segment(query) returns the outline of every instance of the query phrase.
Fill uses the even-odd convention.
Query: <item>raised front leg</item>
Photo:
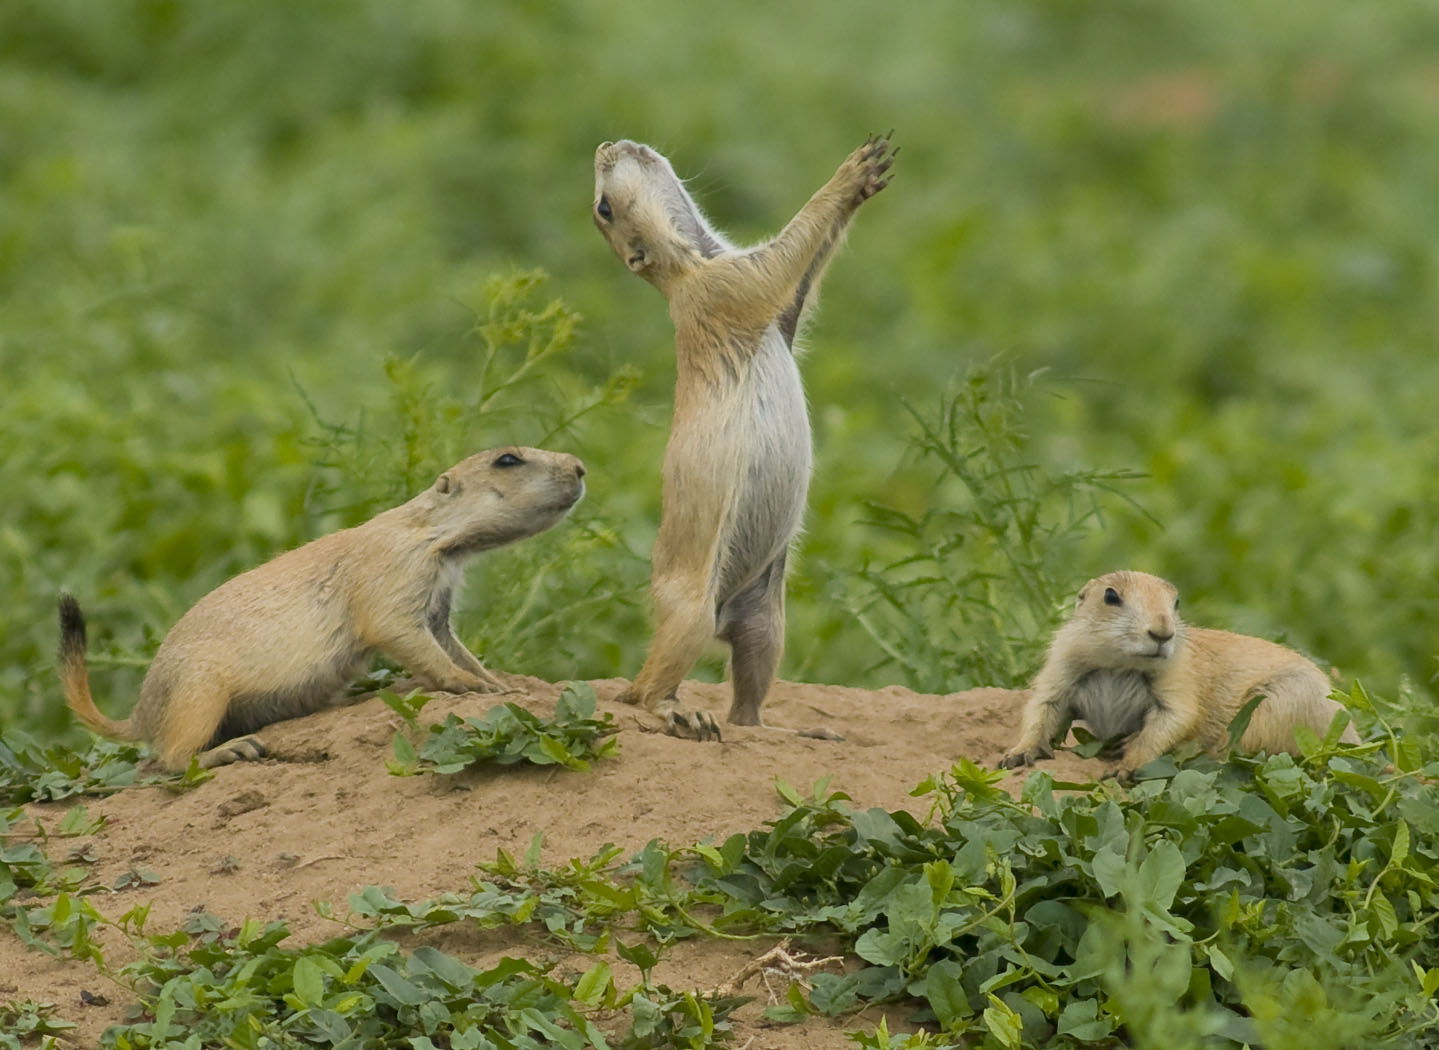
[[[729,318],[736,325],[763,319],[765,325],[778,318],[791,339],[806,297],[815,288],[857,207],[888,185],[886,173],[894,160],[887,137],[877,136],[869,139],[845,160],[828,182],[818,190],[779,234],[766,243],[742,252],[722,254],[708,261],[699,272],[705,275],[703,287],[715,299],[714,310],[745,315]]]
[[[882,176],[892,163],[897,149],[881,159],[878,175],[862,187],[860,197],[841,224],[833,229],[830,235],[822,239],[797,287],[793,298],[778,318],[778,326],[787,344],[792,346],[805,310],[817,292],[826,270],[843,238],[844,232],[858,205],[888,184],[889,179]],[[868,141],[858,152],[877,147],[883,153],[888,147],[887,136]],[[853,155],[845,164],[853,160]]]

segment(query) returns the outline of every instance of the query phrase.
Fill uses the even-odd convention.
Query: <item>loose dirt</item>
[[[148,932],[176,929],[191,910],[204,909],[237,926],[245,918],[286,921],[292,947],[340,935],[342,927],[317,915],[312,902],[327,901],[343,917],[347,896],[368,885],[386,886],[409,901],[467,889],[477,862],[494,860],[498,848],[520,856],[541,831],[547,866],[590,856],[610,842],[632,853],[652,839],[686,845],[759,828],[785,810],[773,784],[780,777],[806,793],[820,777],[851,796],[857,808],[907,809],[923,820],[928,802],[908,795],[915,783],[965,757],[992,767],[1015,736],[1023,693],[992,688],[934,697],[895,686],[877,690],[777,682],[764,711],[772,727],[832,729],[845,737],[837,743],[774,730],[723,725],[724,742],[703,744],[665,736],[653,717],[613,701],[624,681],[595,680],[600,710],[612,712],[620,726],[618,756],[597,762],[590,773],[516,766],[445,776],[394,777],[386,771],[393,734],[405,724],[378,698],[272,726],[260,732],[272,758],[220,768],[212,780],[181,796],[159,788],[138,788],[86,802],[90,815],[106,817],[104,828],[86,839],[97,859],[92,868],[102,886],[116,887],[132,869],[154,873],[160,881],[93,895],[93,904],[109,918],[149,903]],[[132,998],[86,963],[50,959],[0,930],[0,998],[57,1002],[61,1017],[81,1023],[72,1045],[96,1047],[104,1027],[121,1020]],[[880,1014],[769,1027],[760,1018],[769,994],[762,974],[743,986],[757,1000],[735,1013],[736,1048],[849,1047],[843,1031],[878,1023]],[[775,942],[695,939],[668,950],[654,978],[673,987],[711,989],[729,981]],[[557,957],[556,947],[516,933],[444,927],[430,942],[476,966],[490,966],[506,953],[540,961]],[[511,695],[436,696],[422,711],[421,723],[484,713],[500,699],[552,716],[561,687],[538,679],[508,675]],[[680,698],[723,715],[728,710],[728,686],[686,683]],[[1042,765],[1059,779],[1085,779],[1101,768],[1064,753]],[[65,803],[26,807],[51,830],[65,813]],[[106,951],[122,962],[129,947],[110,935]],[[52,839],[45,848],[59,861],[72,840]],[[108,1005],[81,1005],[81,990],[108,998]],[[903,1027],[904,1007],[891,1007],[890,1028]],[[582,971],[592,961],[579,957],[569,968]],[[618,963],[616,980],[636,979]]]

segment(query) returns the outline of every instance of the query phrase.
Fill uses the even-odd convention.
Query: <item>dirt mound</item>
[[[772,730],[724,726],[724,742],[700,744],[662,735],[654,718],[613,701],[624,681],[594,681],[601,711],[611,711],[620,725],[618,757],[598,762],[591,773],[513,766],[443,777],[394,777],[385,768],[400,718],[378,699],[267,727],[261,734],[273,758],[218,769],[213,780],[184,795],[147,787],[86,803],[108,822],[90,839],[98,881],[113,887],[133,868],[154,873],[159,880],[91,898],[111,918],[149,901],[149,932],[172,930],[199,907],[235,925],[247,917],[286,921],[293,945],[339,935],[341,928],[315,914],[312,901],[328,900],[342,916],[347,896],[367,885],[390,886],[401,898],[418,899],[467,889],[476,862],[493,860],[498,847],[522,855],[536,831],[543,832],[546,864],[590,856],[609,842],[633,852],[653,838],[683,845],[757,828],[784,810],[772,783],[779,776],[804,791],[825,775],[859,807],[908,808],[923,818],[927,802],[907,794],[919,780],[964,756],[992,766],[1016,733],[1021,693],[995,688],[934,697],[895,686],[877,690],[777,682],[765,710],[773,727],[826,727],[844,735],[841,743]],[[75,1045],[97,1046],[100,1031],[123,1016],[125,990],[107,985],[90,964],[50,960],[6,934],[0,937],[0,998],[31,998],[59,1003],[62,1017],[82,1023]],[[718,986],[771,944],[693,941],[668,952],[655,977],[677,988]],[[823,1020],[783,1029],[755,1029],[763,1002],[737,1013],[738,1045],[756,1034],[755,1047],[845,1046],[841,1026]],[[542,945],[502,944],[486,937],[447,936],[442,947],[478,967],[506,952],[538,959],[553,951]],[[503,697],[546,717],[552,713],[561,688],[535,678],[508,676],[517,693]],[[439,696],[424,707],[421,723],[485,713],[495,696]],[[681,696],[723,715],[728,706],[728,686],[687,683]],[[1046,765],[1060,779],[1094,774],[1094,766],[1064,754]],[[28,807],[48,828],[61,818],[63,804]],[[105,992],[111,1006],[81,1006],[80,989]]]

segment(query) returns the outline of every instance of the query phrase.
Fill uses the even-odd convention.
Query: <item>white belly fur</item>
[[[812,443],[804,391],[794,356],[775,327],[770,328],[733,389],[726,391],[723,411],[705,415],[708,433],[691,435],[674,432],[667,452],[666,477],[679,489],[714,486],[726,497],[717,502],[719,541],[715,571],[716,601],[721,604],[757,578],[785,549],[801,528],[812,467]],[[710,523],[694,523],[702,529]]]

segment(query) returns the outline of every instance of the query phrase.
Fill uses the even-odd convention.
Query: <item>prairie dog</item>
[[[1227,747],[1229,723],[1244,704],[1259,694],[1263,696],[1238,744],[1242,750],[1297,753],[1294,728],[1303,724],[1322,737],[1341,706],[1329,698],[1330,683],[1317,666],[1294,650],[1259,638],[1188,626],[1178,617],[1178,592],[1171,583],[1143,572],[1119,571],[1090,580],[1079,592],[1073,617],[1057,631],[1024,710],[1019,742],[1001,758],[1000,767],[1016,767],[1052,755],[1051,743],[1073,718],[1083,718],[1099,738],[1126,737],[1118,771],[1126,774],[1191,739],[1216,755]],[[1361,741],[1351,724],[1341,739],[1356,744]]]
[[[197,752],[206,768],[265,755],[263,744],[247,734],[274,721],[308,714],[342,702],[342,691],[378,649],[399,662],[429,688],[449,692],[496,691],[503,686],[455,636],[450,625],[451,606],[461,585],[463,562],[473,554],[539,533],[557,523],[584,494],[584,466],[572,455],[511,446],[474,455],[445,471],[424,493],[359,525],[318,539],[227,581],[198,601],[169,631],[149,668],[131,718],[117,722],[99,713],[91,696],[85,659],[85,623],[77,602],[68,593],[60,596],[60,673],[68,706],[85,726],[108,737],[149,742],[166,769],[181,770]]]
[[[871,138],[851,154],[776,237],[749,249],[736,248],[706,220],[665,158],[652,148],[632,141],[603,142],[595,154],[594,222],[619,259],[665,295],[675,329],[677,366],[674,413],[662,470],[662,515],[652,555],[652,594],[657,628],[644,666],[622,699],[663,715],[670,734],[718,740],[720,732],[711,713],[679,711],[676,689],[715,636],[730,644],[733,701],[727,720],[740,725],[761,725],[760,710],[774,677],[783,646],[785,562],[790,543],[800,529],[813,462],[806,402],[793,348],[804,311],[858,206],[885,187],[892,156],[886,137]]]

